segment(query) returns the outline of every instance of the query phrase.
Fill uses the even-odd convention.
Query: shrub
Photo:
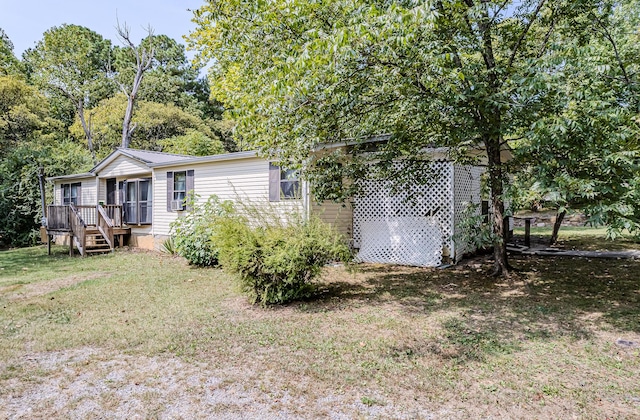
[[[231,215],[220,218],[212,240],[218,246],[220,262],[223,267],[239,276],[242,290],[249,294],[250,300],[264,305],[282,303],[308,296],[312,293],[313,288],[310,282],[318,275],[325,263],[336,260],[349,261],[350,251],[343,237],[329,225],[324,223],[314,216],[307,220],[297,214],[282,220],[271,208],[269,217],[264,217],[264,212],[253,206],[248,213]]]
[[[172,236],[170,236],[162,243],[161,250],[163,252],[170,255],[176,255],[177,253],[175,246],[175,238]]]
[[[494,235],[492,231],[490,223],[484,221],[485,215],[481,214],[480,205],[475,203],[466,203],[460,219],[456,227],[456,232],[453,236],[454,241],[459,250],[463,254],[472,253],[477,250],[490,249],[493,244]]]
[[[199,204],[196,202],[197,196],[188,197],[188,205],[192,210],[175,220],[171,225],[171,230],[174,240],[174,247],[177,254],[187,259],[190,264],[201,266],[214,266],[218,264],[218,249],[211,240],[215,230],[217,220],[227,213],[231,210],[229,202],[220,202],[217,196],[213,195],[205,203]]]

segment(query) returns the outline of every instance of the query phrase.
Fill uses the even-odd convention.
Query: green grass
[[[101,349],[105,355],[122,353],[133,356],[177,357],[190,363],[204,363],[211,369],[225,370],[225,380],[295,399],[301,417],[314,417],[310,402],[332,394],[351,395],[356,403],[372,409],[404,408],[407,413],[424,408],[447,417],[573,418],[632,418],[639,412],[640,351],[636,348],[620,348],[615,343],[618,338],[640,342],[640,262],[629,260],[592,260],[561,258],[519,257],[511,261],[519,270],[511,281],[496,281],[488,275],[490,263],[482,259],[447,270],[407,268],[369,265],[350,275],[341,268],[328,268],[314,298],[280,307],[253,307],[237,292],[234,280],[220,270],[191,268],[180,259],[153,253],[124,252],[88,258],[69,258],[60,247],[51,258],[42,247],[0,252],[0,390],[15,382],[46,381],[50,373],[28,371],[24,356],[87,348]]]
[[[565,249],[571,249],[595,251],[596,250],[604,250],[615,251],[629,249],[640,250],[640,239],[629,235],[624,235],[614,240],[607,239],[607,229],[603,227],[598,228],[590,227],[562,226],[559,232],[557,247]],[[531,240],[533,245],[548,245],[553,229],[550,225],[546,227],[531,227]],[[524,237],[524,227],[518,227],[514,229],[514,235],[516,239],[522,242]]]

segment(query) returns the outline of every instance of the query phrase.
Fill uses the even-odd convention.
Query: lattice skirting
[[[390,263],[396,264],[429,267],[439,266],[442,261],[442,232],[437,222],[433,218],[417,217],[387,217],[389,218],[368,220],[361,223],[362,243],[356,260],[363,262]]]

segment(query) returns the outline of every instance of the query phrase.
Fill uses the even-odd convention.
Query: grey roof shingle
[[[142,161],[146,163],[162,163],[176,161],[186,160],[195,158],[193,156],[183,155],[152,151],[133,149],[125,148],[117,148],[120,152],[131,157]]]

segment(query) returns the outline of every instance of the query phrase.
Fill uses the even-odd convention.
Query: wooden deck
[[[99,204],[95,206],[77,205],[51,205],[47,207],[46,231],[49,254],[52,235],[69,235],[70,255],[74,255],[72,250],[76,247],[82,256],[95,253],[113,252],[116,246],[124,246],[131,229],[123,223],[122,205],[103,205]]]

